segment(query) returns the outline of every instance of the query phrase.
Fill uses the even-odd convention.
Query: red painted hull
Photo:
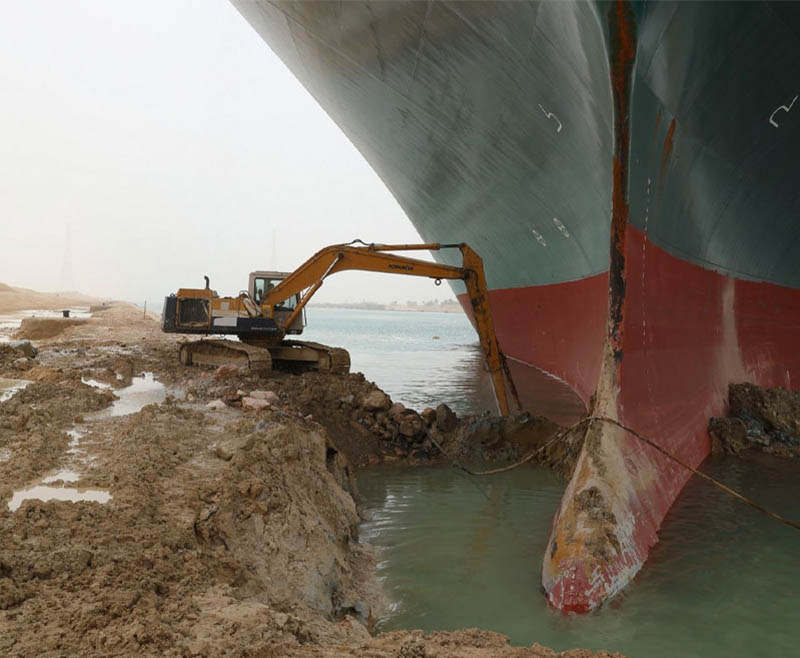
[[[695,467],[709,454],[708,418],[726,412],[728,384],[746,380],[765,386],[792,387],[800,375],[800,352],[797,348],[797,331],[800,326],[800,298],[793,289],[724,276],[677,258],[651,243],[636,227],[626,227],[627,290],[622,327],[623,356],[618,371],[618,390],[611,414]],[[656,540],[660,523],[691,474],[628,434],[606,431],[599,449],[610,466],[602,474],[585,448],[555,519],[551,543],[543,567],[543,582],[550,604],[564,611],[587,612],[624,587],[641,567]],[[608,289],[607,274],[577,282],[544,287],[492,291],[490,297],[502,348],[508,355],[549,372],[568,383],[586,403],[601,379]],[[615,538],[600,548],[594,537],[581,536],[581,517],[598,513],[597,508],[581,509],[581,493],[594,487],[601,492],[614,519]],[[548,409],[553,400],[526,398],[531,410]]]

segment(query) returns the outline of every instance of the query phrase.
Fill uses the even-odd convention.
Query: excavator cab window
[[[262,278],[260,277],[255,279],[255,299],[256,303],[261,304],[265,295],[276,286],[281,283],[283,279],[275,278]],[[288,310],[293,310],[297,307],[298,296],[292,294],[292,296],[276,304],[276,308]]]

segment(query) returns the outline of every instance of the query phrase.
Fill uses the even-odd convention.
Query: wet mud
[[[729,416],[711,419],[709,423],[709,432],[712,442],[712,451],[739,454],[754,451],[767,453],[782,457],[800,457],[800,394],[780,388],[770,389],[762,388],[752,384],[732,384],[729,388]]]
[[[358,539],[359,513],[355,471],[375,463],[420,463],[438,459],[511,460],[547,440],[558,427],[541,418],[457,418],[445,407],[417,412],[396,404],[360,375],[281,374],[262,379],[237,370],[187,368],[178,364],[176,340],[159,332],[156,320],[131,306],[105,307],[82,324],[66,326],[51,338],[35,341],[35,356],[0,350],[0,376],[31,382],[0,403],[0,655],[139,656],[583,656],[612,655],[578,650],[559,654],[543,647],[511,648],[504,636],[475,629],[424,635],[414,630],[371,635],[372,626],[387,604],[375,575],[376,552]],[[63,499],[72,491],[106,492],[107,500],[42,500],[31,494],[9,509],[13,496],[37,486],[58,489]],[[543,458],[564,465],[567,448]],[[134,402],[132,393],[145,384],[149,392]],[[447,458],[434,446],[433,438],[447,451]]]

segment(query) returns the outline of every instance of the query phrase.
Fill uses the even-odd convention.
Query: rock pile
[[[339,451],[356,467],[382,462],[422,463],[434,460],[481,461],[511,461],[544,444],[561,428],[546,419],[525,414],[504,418],[488,415],[467,415],[461,418],[445,403],[419,412],[395,401],[361,374],[335,375],[313,372],[300,374],[274,373],[268,378],[258,378],[243,370],[222,366],[216,372],[193,370],[194,378],[187,387],[187,401],[207,400],[207,407],[221,410],[230,407],[249,413],[266,412],[291,415],[313,421],[324,427]],[[580,449],[580,440],[576,437],[566,437],[542,453],[536,461],[569,472]]]
[[[712,440],[712,451],[738,454],[751,450],[755,450],[786,457],[800,456],[800,394],[778,388],[766,389],[750,384],[734,384],[729,387],[729,417],[712,418],[709,423],[709,434]]]
[[[0,344],[0,370],[8,370],[25,371],[34,365],[34,360],[38,353],[38,349],[28,340],[17,340],[4,344]]]

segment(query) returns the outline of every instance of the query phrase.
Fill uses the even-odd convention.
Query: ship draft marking
[[[531,229],[533,234],[538,242],[543,246],[546,248],[547,244],[543,236],[535,229]]]
[[[769,122],[776,128],[780,127],[774,119],[775,114],[780,111],[784,111],[788,113],[792,108],[794,104],[798,99],[798,95],[796,95],[792,100],[788,106],[782,105],[777,108],[773,112],[770,116]]]
[[[554,119],[558,124],[556,132],[560,133],[562,129],[562,124],[556,115],[551,112],[547,111],[540,103],[538,105],[544,114],[547,119]]]
[[[553,221],[559,231],[563,234],[565,238],[569,238],[570,234],[568,230],[564,224],[557,218],[553,216]]]

